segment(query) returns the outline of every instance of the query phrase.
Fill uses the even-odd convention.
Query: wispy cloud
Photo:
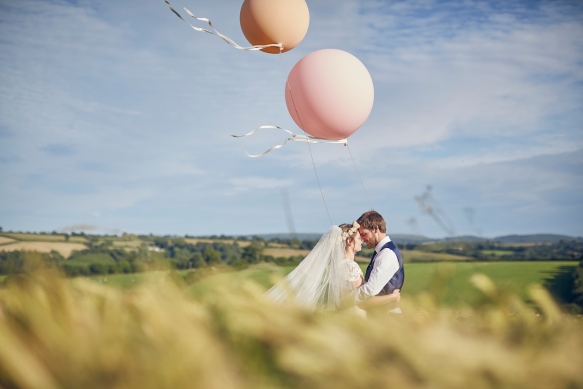
[[[368,138],[374,137],[381,141],[377,145],[389,144],[393,147],[407,147],[437,143],[456,134],[469,134],[485,138],[519,136],[539,131],[549,116],[568,113],[577,108],[582,96],[580,84],[583,79],[583,72],[580,65],[583,58],[583,26],[577,16],[567,11],[558,10],[551,16],[538,9],[499,9],[484,3],[469,3],[462,6],[438,6],[425,2],[413,2],[409,4],[399,3],[395,8],[389,7],[391,17],[385,19],[379,4],[371,9],[377,13],[367,13],[373,27],[365,55],[375,77],[377,95],[383,99],[382,108],[375,106],[376,111],[367,126]],[[577,123],[582,118],[575,116]]]

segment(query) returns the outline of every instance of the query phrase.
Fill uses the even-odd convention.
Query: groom
[[[367,211],[357,221],[360,225],[359,232],[362,239],[366,244],[368,248],[375,248],[371,261],[366,270],[364,284],[355,291],[356,302],[371,307],[373,300],[367,304],[365,301],[376,295],[380,295],[399,294],[404,282],[405,277],[402,257],[396,246],[386,234],[386,225],[385,221],[380,214],[375,211]],[[400,309],[395,303],[389,312],[397,313],[401,313]]]

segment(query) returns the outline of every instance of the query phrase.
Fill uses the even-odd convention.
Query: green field
[[[473,274],[480,273],[484,274],[490,278],[503,290],[515,293],[528,302],[527,291],[528,286],[532,284],[540,284],[546,287],[558,301],[563,302],[570,294],[570,270],[579,263],[564,261],[521,261],[519,262],[471,262],[409,263],[405,264],[406,278],[403,294],[404,298],[428,291],[440,296],[440,301],[448,305],[455,305],[461,303],[472,303],[480,297],[480,293],[470,284],[470,278]],[[230,280],[234,282],[243,279],[252,279],[266,288],[272,285],[274,280],[293,270],[293,267],[278,267],[262,264],[240,271],[229,271],[207,277],[191,286],[190,291],[196,296],[211,285]],[[126,288],[135,286],[153,273],[143,274],[119,274],[89,278],[97,282],[120,286]],[[181,271],[176,273],[184,277],[189,271]],[[360,264],[364,272],[367,264]]]
[[[143,281],[145,277],[145,273],[138,273],[134,274],[116,274],[104,276],[99,276],[89,277],[89,279],[97,283],[103,284],[107,284],[124,288],[130,288],[135,286],[139,283]]]
[[[527,287],[534,283],[540,284],[548,288],[555,298],[560,301],[564,301],[570,294],[570,280],[572,268],[579,263],[572,261],[522,261],[520,262],[472,262],[450,263],[413,263],[405,264],[406,278],[403,295],[414,294],[434,288],[442,294],[443,302],[450,304],[456,304],[462,302],[471,302],[480,297],[480,293],[470,284],[470,278],[473,274],[480,273],[484,274],[494,281],[500,288],[518,294],[522,299],[527,300]]]
[[[472,261],[475,259],[470,257],[461,255],[456,255],[445,253],[426,252],[419,250],[404,250],[400,250],[402,255],[405,262],[420,262],[443,261]]]
[[[487,256],[494,256],[496,257],[509,256],[513,255],[514,252],[510,250],[482,250],[482,254],[486,255]]]
[[[468,256],[451,254],[438,252],[434,252],[418,250],[413,250],[399,249],[402,255],[405,262],[421,262],[444,261],[465,261],[476,260],[473,258]],[[358,255],[357,259],[358,261],[362,260],[368,262],[374,250],[372,249],[363,249]]]

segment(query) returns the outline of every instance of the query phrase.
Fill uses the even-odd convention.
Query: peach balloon
[[[243,33],[249,42],[253,45],[264,45],[278,43],[283,44],[283,52],[289,51],[298,45],[302,40],[307,32],[309,24],[309,11],[305,0],[245,0],[242,6],[240,14],[240,22]],[[277,47],[270,47],[261,50],[268,53],[281,53]]]
[[[310,53],[304,57],[294,66],[289,75],[286,83],[285,98],[288,111],[297,125],[309,134],[315,137],[332,140],[347,138],[364,124],[371,112],[374,99],[374,88],[370,74],[362,62],[353,55],[341,50],[333,49],[325,49]]]

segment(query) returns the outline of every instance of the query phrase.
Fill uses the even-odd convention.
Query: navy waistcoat
[[[383,288],[378,295],[385,295],[390,294],[396,289],[402,289],[404,282],[405,276],[403,262],[401,254],[395,244],[391,241],[389,241],[379,250],[379,254],[382,250],[387,249],[392,250],[395,254],[398,260],[399,268],[398,270]],[[365,282],[368,281],[374,265],[377,254],[375,251],[368,266],[366,270],[365,277]]]

